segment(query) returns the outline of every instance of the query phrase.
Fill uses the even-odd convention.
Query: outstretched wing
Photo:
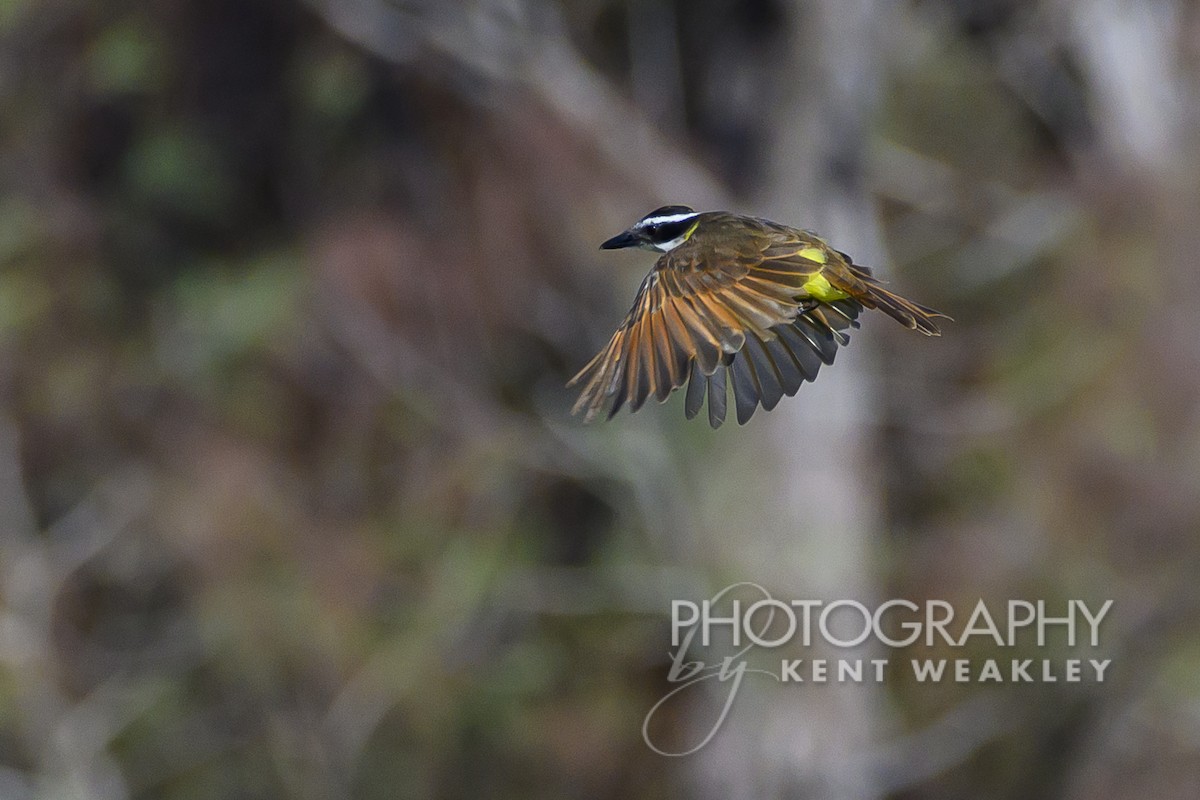
[[[810,300],[793,321],[771,328],[772,338],[763,338],[755,334],[748,334],[742,351],[725,356],[723,368],[705,376],[694,363],[685,401],[685,413],[690,420],[700,412],[707,394],[709,404],[708,417],[712,427],[717,428],[725,421],[727,411],[728,388],[732,386],[738,423],[745,424],[759,405],[769,411],[785,396],[794,396],[803,382],[815,380],[821,364],[832,364],[838,347],[849,342],[842,330],[848,327],[858,327],[857,317],[863,306],[850,298],[823,305]]]
[[[753,250],[739,252],[683,247],[663,256],[641,286],[632,308],[605,348],[569,382],[583,387],[573,411],[592,419],[607,407],[610,418],[627,403],[634,412],[653,394],[660,402],[691,379],[686,410],[693,417],[708,393],[710,400],[710,423],[717,427],[724,418],[726,368],[732,377],[739,420],[744,422],[759,403],[770,409],[784,394],[793,395],[802,381],[814,379],[820,363],[831,363],[837,346],[846,338],[839,331],[854,321],[861,306],[849,299],[819,305],[809,298],[805,283],[823,267],[822,244],[791,231],[771,231],[771,235],[743,238]],[[698,258],[702,252],[710,257],[703,263]]]

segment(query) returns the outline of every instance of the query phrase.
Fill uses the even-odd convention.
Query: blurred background
[[[1200,299],[1200,7],[1184,0],[159,0],[3,0],[0,16],[0,798],[172,798],[1193,798],[1200,795],[1200,352],[1194,308]],[[681,398],[594,426],[572,419],[566,381],[604,342],[628,308],[651,255],[598,252],[597,244],[664,202],[758,214],[819,231],[910,296],[957,319],[931,341],[873,314],[818,382],[743,428],[684,422]],[[967,612],[978,599],[1115,600],[1100,649],[1115,660],[1104,684],[986,686],[948,683],[787,686],[749,680],[714,741],[686,759],[657,756],[640,736],[645,713],[668,689],[670,600],[702,598],[743,579],[785,598],[945,599]],[[656,719],[658,742],[684,749],[711,726],[725,695],[695,692]]]

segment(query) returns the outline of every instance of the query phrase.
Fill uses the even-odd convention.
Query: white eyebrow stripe
[[[697,211],[692,213],[687,213],[647,218],[638,222],[634,227],[638,229],[653,225],[685,221],[693,219],[700,215]]]

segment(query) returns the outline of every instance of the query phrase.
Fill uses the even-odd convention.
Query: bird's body
[[[760,404],[768,410],[815,377],[821,364],[832,364],[838,346],[849,342],[844,329],[858,326],[857,317],[864,308],[878,308],[908,327],[928,335],[940,335],[934,319],[945,315],[890,293],[865,269],[812,233],[762,219],[721,212],[695,212],[684,206],[667,206],[648,215],[631,228],[601,245],[606,249],[636,246],[663,252],[639,290],[634,305],[606,347],[570,381],[583,387],[574,410],[591,419],[607,407],[610,419],[626,402],[636,412],[650,395],[662,401],[687,382],[686,416],[695,417],[708,394],[710,424],[716,428],[726,419],[727,383],[732,383],[738,422],[745,423]]]

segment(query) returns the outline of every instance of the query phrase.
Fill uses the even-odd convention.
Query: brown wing
[[[770,338],[747,333],[744,347],[737,353],[724,356],[724,366],[706,377],[694,363],[685,403],[685,412],[689,420],[699,413],[708,394],[708,419],[713,428],[719,427],[726,418],[729,385],[733,391],[738,422],[742,424],[749,420],[759,405],[769,411],[785,396],[793,396],[805,381],[815,380],[821,364],[832,364],[838,347],[848,342],[848,338],[842,331],[848,327],[858,327],[857,317],[863,306],[850,298],[827,304],[805,301],[795,319],[770,329]]]
[[[831,363],[843,327],[809,313],[817,309],[801,287],[823,265],[798,254],[815,243],[798,232],[772,231],[767,235],[737,238],[755,248],[751,251],[684,246],[663,256],[640,288],[631,310],[606,347],[568,384],[584,387],[573,411],[592,419],[608,405],[610,418],[627,402],[635,412],[652,394],[661,402],[692,378],[687,411],[693,417],[708,392],[710,399],[710,422],[716,427],[724,418],[724,366],[732,375],[739,420],[743,422],[760,402],[771,408],[782,394],[793,394],[803,380],[812,380],[820,363]],[[851,323],[860,308],[851,301],[842,304],[849,310],[824,316],[846,315]],[[754,350],[738,358],[750,340]],[[698,260],[704,254],[710,256],[707,263]]]

